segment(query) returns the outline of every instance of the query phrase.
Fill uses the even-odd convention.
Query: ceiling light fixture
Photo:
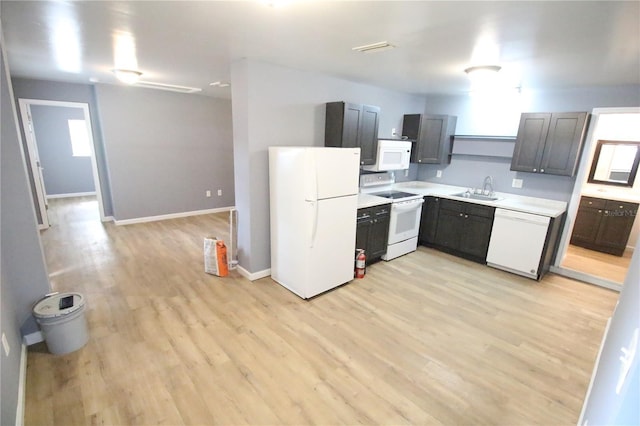
[[[124,83],[129,84],[133,84],[137,82],[142,74],[142,72],[134,70],[124,69],[114,69],[113,71],[117,79]]]
[[[386,41],[374,43],[371,44],[354,47],[353,46],[352,51],[357,51],[363,53],[371,53],[378,52],[395,48],[395,46]]]
[[[500,83],[498,79],[498,73],[501,69],[501,67],[496,65],[484,65],[482,66],[473,66],[465,69],[464,71],[469,77],[471,81],[471,91],[489,91],[497,89]]]
[[[218,81],[208,84],[213,87],[225,88],[230,86],[230,83],[229,83]]]
[[[181,93],[193,93],[200,92],[203,90],[200,88],[193,87],[168,84],[145,81],[139,80],[135,85],[137,87],[142,87],[161,90],[176,92]]]
[[[481,66],[474,66],[466,68],[464,71],[466,73],[470,76],[480,73],[483,73],[494,74],[500,71],[502,67],[495,65],[485,65]]]

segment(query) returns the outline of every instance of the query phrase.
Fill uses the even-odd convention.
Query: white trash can
[[[49,351],[53,354],[60,355],[75,351],[83,347],[88,342],[88,329],[86,319],[84,315],[85,307],[85,298],[79,293],[54,293],[37,302],[33,309],[33,314],[40,326]]]

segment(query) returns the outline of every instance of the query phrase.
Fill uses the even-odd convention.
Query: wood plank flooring
[[[622,284],[626,276],[631,260],[633,253],[633,249],[627,249],[622,256],[617,256],[588,249],[570,244],[568,248],[564,259],[561,266]]]
[[[301,424],[576,424],[606,322],[617,300],[617,293],[550,274],[540,283],[424,248],[387,263],[377,263],[367,268],[367,276],[305,302],[267,277],[251,283],[233,270],[225,279],[203,273],[202,239],[206,235],[226,236],[226,213],[127,226],[98,223],[96,202],[85,198],[81,203],[58,199],[51,202],[53,227],[41,234],[55,291],[78,290],[87,296],[90,340],[82,350],[61,357],[48,354],[42,344],[29,348],[28,359],[25,420],[28,425],[102,424],[107,425],[152,424],[180,425]]]

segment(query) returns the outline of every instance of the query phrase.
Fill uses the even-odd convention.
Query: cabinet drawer
[[[464,203],[459,201],[444,199],[444,198],[440,200],[440,209],[453,210],[453,211],[462,212],[464,209]]]
[[[581,197],[580,203],[580,207],[588,207],[600,209],[604,209],[607,202],[607,200],[598,198],[590,197]]]
[[[623,216],[633,216],[637,213],[638,205],[637,203],[619,201],[611,200],[606,200],[605,210],[611,211],[618,215]]]
[[[373,207],[370,209],[373,216],[377,218],[378,218],[391,215],[390,214],[390,205],[385,205],[377,207]]]
[[[490,218],[494,217],[495,208],[493,207],[482,205],[469,203],[466,207],[466,213],[476,216]]]

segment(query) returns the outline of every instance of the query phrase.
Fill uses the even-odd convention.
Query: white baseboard
[[[113,220],[116,225],[125,225],[149,222],[165,220],[169,219],[182,218],[192,216],[203,215],[207,214],[218,213],[228,211],[235,209],[235,206],[202,210],[162,215],[155,216],[143,217],[131,219],[119,220],[115,219]]]
[[[27,355],[27,348],[25,344],[21,344],[20,370],[19,375],[18,394],[18,398],[16,410],[16,426],[24,426],[25,403],[26,383]]]
[[[86,196],[95,196],[96,192],[94,191],[92,192],[68,193],[66,194],[55,194],[47,195],[46,198],[49,199],[70,198]]]
[[[105,216],[103,220],[101,221],[104,222],[114,222],[114,217],[112,216]]]
[[[251,273],[241,266],[239,264],[237,267],[238,272],[244,277],[250,280],[251,281],[257,280],[271,275],[271,271],[270,268],[260,271],[253,273]]]

